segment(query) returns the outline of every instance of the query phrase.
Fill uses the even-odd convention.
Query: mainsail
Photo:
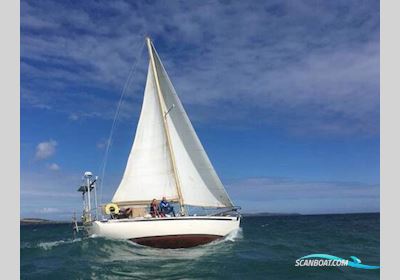
[[[142,110],[133,146],[131,151],[123,178],[113,198],[113,202],[138,201],[146,201],[164,196],[171,200],[176,198],[181,204],[206,207],[231,207],[232,203],[209,159],[182,105],[154,47],[148,39],[148,44],[150,55],[150,61]]]

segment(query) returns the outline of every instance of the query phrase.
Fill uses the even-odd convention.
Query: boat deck
[[[110,223],[131,222],[137,222],[156,221],[160,221],[181,220],[225,220],[230,221],[239,219],[240,215],[235,215],[237,216],[190,216],[168,217],[138,217],[132,218],[112,219],[108,219],[100,220],[100,222],[105,223]]]

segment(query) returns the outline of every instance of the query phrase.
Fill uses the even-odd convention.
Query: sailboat
[[[96,185],[90,172],[85,173],[87,184],[79,188],[84,198],[83,227],[89,234],[108,238],[129,240],[142,245],[160,248],[187,248],[205,244],[222,238],[239,229],[241,217],[239,207],[235,207],[210,161],[188,117],[154,46],[150,38],[145,38],[149,56],[149,63],[142,107],[133,144],[128,159],[123,177],[110,203],[102,207],[97,206]],[[149,206],[154,198],[159,199],[163,197],[179,208],[176,216],[154,217],[149,214]],[[127,207],[131,209],[133,214],[129,217],[118,218],[118,212]],[[111,217],[99,219],[97,212],[98,207]],[[191,209],[208,209],[209,214],[193,213]],[[92,218],[93,209],[90,203],[94,198],[95,204],[96,218]]]

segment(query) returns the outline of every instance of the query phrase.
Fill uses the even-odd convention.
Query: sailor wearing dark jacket
[[[159,205],[160,209],[160,212],[164,214],[168,214],[172,213],[172,214],[175,218],[175,213],[174,209],[166,199],[166,197],[163,197]]]

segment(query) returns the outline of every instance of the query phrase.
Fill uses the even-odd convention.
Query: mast
[[[154,59],[151,40],[149,37],[146,37],[146,42],[150,58],[151,67],[153,71],[155,80],[160,107],[160,110],[163,115],[162,116],[164,128],[167,140],[168,148],[170,155],[174,175],[175,179],[176,185],[179,201],[180,208],[180,212],[186,215],[186,210],[184,204],[178,172],[177,171],[175,157],[173,152],[173,148],[171,142],[167,119],[166,120],[168,110],[167,110],[159,82],[158,75]]]

